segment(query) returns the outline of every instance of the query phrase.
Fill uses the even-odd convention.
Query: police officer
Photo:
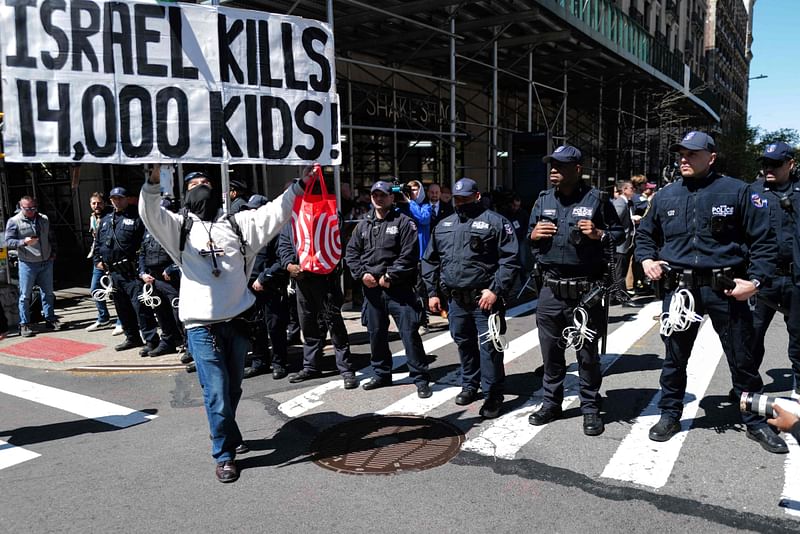
[[[421,338],[418,331],[420,324],[420,315],[424,312],[415,291],[418,274],[419,248],[416,223],[407,216],[393,209],[393,199],[390,183],[378,180],[371,188],[371,200],[373,208],[356,227],[346,249],[346,261],[354,278],[363,284],[366,324],[369,334],[372,366],[375,376],[362,386],[365,391],[392,385],[392,360],[388,337],[389,315],[393,317],[398,327],[406,354],[411,377],[414,381],[419,398],[428,398],[433,394],[429,385],[429,373]]]
[[[461,364],[462,390],[455,399],[457,405],[468,405],[477,399],[479,385],[487,397],[480,410],[481,417],[494,418],[498,416],[502,407],[505,377],[503,354],[488,337],[490,318],[502,330],[498,323],[504,323],[504,296],[508,294],[519,269],[517,240],[510,222],[498,214],[485,208],[480,201],[481,196],[476,183],[470,178],[461,178],[455,185],[453,193],[455,213],[442,220],[433,231],[429,245],[423,258],[423,276],[429,296],[429,308],[433,314],[441,311],[440,292],[449,299],[450,334],[458,347]]]
[[[595,332],[605,332],[606,319],[601,297],[603,281],[608,283],[609,263],[614,261],[614,243],[622,241],[624,232],[616,212],[607,195],[581,181],[581,151],[575,147],[563,145],[542,160],[551,165],[549,177],[552,188],[541,192],[534,206],[529,223],[529,233],[534,257],[542,284],[540,288],[536,319],[544,365],[543,387],[544,395],[542,407],[528,417],[530,424],[537,426],[546,424],[561,417],[566,371],[564,330],[576,321]],[[576,350],[579,373],[581,411],[583,415],[583,433],[589,436],[599,436],[605,429],[600,413],[600,389],[602,380],[597,338],[575,331],[575,341],[571,344]]]
[[[262,323],[255,327],[253,349],[257,355],[260,351],[266,354],[269,350],[267,346],[266,334],[268,334],[271,346],[272,379],[279,380],[287,376],[288,354],[287,328],[289,320],[289,309],[287,289],[289,280],[288,272],[282,267],[278,251],[278,236],[276,236],[257,254],[253,270],[249,279],[250,288],[256,298],[256,306],[260,308],[260,316]],[[269,368],[269,361],[266,356],[253,358],[251,364],[244,370],[244,378],[250,378],[267,372]],[[256,209],[268,203],[268,198],[254,193],[247,202],[246,209]]]
[[[114,187],[109,195],[114,210],[102,219],[96,234],[93,260],[98,269],[110,273],[114,290],[112,296],[126,338],[124,342],[115,346],[115,350],[120,351],[144,345],[139,332],[140,328],[147,342],[147,351],[154,350],[160,345],[154,315],[140,303],[139,298],[141,285],[137,273],[137,253],[142,243],[145,229],[135,206],[130,206],[127,191],[122,187]]]
[[[139,255],[139,277],[145,285],[141,290],[151,292],[152,297],[157,297],[161,301],[153,308],[158,324],[161,329],[161,337],[158,346],[151,349],[145,348],[140,351],[140,355],[154,357],[174,353],[177,346],[183,344],[182,340],[183,336],[176,321],[175,310],[172,304],[174,299],[179,296],[179,280],[180,270],[160,244],[150,232],[145,231]],[[162,206],[169,209],[172,203],[167,199],[163,199]]]
[[[701,316],[707,312],[719,337],[730,368],[735,396],[743,391],[760,392],[763,385],[752,350],[753,318],[747,301],[772,274],[777,256],[777,245],[770,225],[768,203],[744,182],[715,172],[713,166],[717,156],[714,139],[705,133],[692,131],[669,150],[679,153],[681,178],[664,188],[654,197],[650,208],[640,224],[635,251],[635,260],[641,262],[645,275],[652,280],[660,280],[664,291],[663,310],[668,312],[675,297],[674,310],[680,306],[684,315],[699,314],[697,322],[677,321],[669,312],[662,320],[662,334],[666,352],[661,375],[660,420],[650,429],[649,436],[652,441],[666,442],[679,431],[687,378],[687,363],[699,329]],[[787,445],[767,424],[765,418],[747,412],[741,416],[747,427],[747,435],[770,453],[788,453]]]
[[[753,357],[760,366],[765,352],[764,341],[766,333],[775,314],[774,305],[778,305],[784,313],[784,320],[789,336],[788,356],[791,363],[794,377],[793,396],[800,399],[800,288],[793,284],[793,244],[796,234],[793,203],[794,197],[800,197],[800,184],[793,174],[795,164],[793,147],[783,142],[776,142],[767,145],[760,159],[764,177],[755,182],[752,187],[765,201],[770,214],[771,226],[775,231],[779,249],[775,275],[759,291],[759,297],[764,297],[757,300],[753,314],[754,320]]]

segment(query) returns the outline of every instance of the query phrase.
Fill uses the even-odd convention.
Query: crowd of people
[[[544,425],[562,417],[567,349],[574,348],[578,363],[583,431],[588,437],[603,434],[599,341],[607,330],[607,305],[639,306],[630,298],[651,291],[664,302],[660,325],[666,353],[661,375],[660,420],[650,429],[650,440],[667,441],[680,430],[688,360],[703,314],[708,314],[718,333],[731,370],[733,398],[763,389],[759,369],[764,355],[764,336],[776,310],[783,312],[789,334],[795,393],[800,399],[800,291],[794,270],[800,250],[793,214],[800,199],[792,148],[784,143],[770,143],[761,159],[765,178],[751,185],[715,172],[716,145],[709,135],[692,131],[670,149],[678,154],[681,178],[659,189],[641,175],[617,182],[612,196],[581,180],[582,153],[577,147],[562,145],[548,155],[550,187],[540,193],[529,216],[516,193],[498,190],[483,194],[473,179],[461,178],[452,188],[415,181],[400,186],[391,178],[379,179],[354,199],[343,183],[341,218],[349,226],[343,260],[330,274],[303,271],[289,220],[293,199],[302,194],[303,184],[293,183],[272,203],[260,195],[250,195],[244,183],[232,183],[230,213],[223,213],[222,197],[202,171],[186,174],[183,208],[160,195],[157,165],[142,190],[137,211],[123,187],[110,190],[111,210],[106,211],[103,194],[92,194],[90,228],[93,234],[91,287],[97,306],[97,319],[87,330],[112,327],[107,303],[113,301],[124,340],[115,350],[139,349],[143,358],[170,354],[186,346],[182,361],[193,361],[203,388],[218,480],[229,483],[239,477],[234,457],[247,450],[234,419],[243,379],[271,372],[274,379],[297,383],[321,377],[324,341],[330,335],[343,388],[371,390],[392,385],[389,317],[396,323],[419,398],[432,396],[429,362],[420,335],[429,314],[446,314],[460,360],[461,390],[454,402],[461,407],[482,399],[481,417],[498,418],[504,407],[503,337],[506,305],[530,282],[538,293],[537,324],[543,361],[543,404],[529,419],[531,425]],[[61,328],[52,308],[52,262],[56,252],[46,216],[37,213],[35,200],[25,196],[6,230],[6,241],[20,256],[20,334],[32,335],[26,309],[34,283],[42,289],[46,325]],[[370,339],[371,376],[360,385],[341,313],[344,298],[340,272],[347,267],[355,292],[363,296],[362,319]],[[743,413],[746,435],[771,453],[786,453],[786,444],[761,415]],[[286,351],[296,341],[302,332],[302,364],[293,370]],[[780,428],[791,428],[791,415],[777,412]]]

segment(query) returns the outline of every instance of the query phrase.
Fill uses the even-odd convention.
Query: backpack
[[[186,241],[193,224],[193,220],[189,215],[189,211],[185,206],[178,211],[182,218],[182,222],[179,241],[179,262],[182,263],[182,254],[185,248]],[[243,257],[243,263],[246,275],[246,247],[247,243],[243,236],[240,227],[232,214],[229,213],[224,216],[229,223],[237,236],[240,244],[240,251]]]

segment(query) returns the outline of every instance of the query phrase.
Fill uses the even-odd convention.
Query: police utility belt
[[[465,288],[461,289],[457,288],[445,288],[443,292],[447,298],[455,301],[463,305],[475,305],[481,296],[482,290],[474,288]]]
[[[720,281],[720,277],[731,279],[738,277],[744,274],[744,269],[741,265],[736,267],[730,267],[714,269],[686,269],[674,268],[663,276],[660,281],[664,291],[671,291],[678,288],[695,289],[706,286],[710,286],[714,291],[721,291],[729,287]]]
[[[577,300],[583,295],[591,290],[598,282],[586,277],[557,278],[549,274],[545,274],[543,283],[545,287],[549,288],[557,298]]]
[[[128,278],[137,278],[137,267],[134,261],[127,258],[124,258],[119,260],[111,262],[107,265],[109,272],[116,273]]]

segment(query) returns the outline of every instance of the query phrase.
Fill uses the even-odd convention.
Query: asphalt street
[[[728,399],[730,375],[716,335],[704,325],[693,360],[682,433],[663,445],[650,442],[642,432],[658,417],[653,410],[663,350],[651,307],[642,310],[613,308],[603,384],[605,433],[598,437],[583,436],[577,401],[570,403],[575,377],[568,380],[565,418],[541,428],[528,425],[527,416],[537,405],[542,380],[535,371],[542,363],[531,310],[509,320],[505,416],[489,422],[478,417],[479,401],[467,407],[455,406],[457,354],[446,330],[438,329],[424,336],[436,384],[433,398],[420,401],[406,375],[401,342],[393,336],[396,366],[395,386],[373,391],[343,390],[334,371],[319,379],[296,385],[264,375],[246,380],[237,418],[251,452],[238,458],[242,478],[228,486],[216,482],[198,378],[179,370],[120,373],[51,371],[0,364],[0,481],[5,489],[0,510],[0,524],[5,532],[400,532],[659,532],[800,531],[800,448],[792,440],[790,455],[771,455],[746,438],[735,407]],[[396,412],[423,415],[447,421],[465,433],[461,450],[446,464],[427,470],[389,475],[351,475],[320,468],[309,453],[314,438],[332,425],[361,415]],[[784,326],[778,317],[770,329],[763,373],[768,394],[787,394],[791,387]],[[364,333],[353,336],[353,351],[362,365],[367,365],[368,347]]]

